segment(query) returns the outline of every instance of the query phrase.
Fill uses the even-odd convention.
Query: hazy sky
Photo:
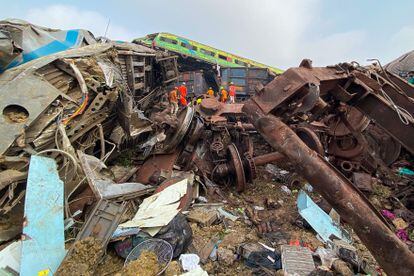
[[[120,0],[96,1],[86,0],[78,1],[18,0],[10,1],[4,0],[0,14],[1,18],[13,17],[27,20],[36,24],[54,28],[69,29],[83,28],[92,31],[96,37],[103,35],[109,18],[110,24],[107,36],[112,39],[129,40],[156,32],[170,32],[249,58],[284,69],[298,65],[303,58],[311,58],[315,65],[326,65],[355,60],[365,64],[367,58],[378,58],[385,63],[414,48],[414,1],[358,0],[337,1],[331,0],[159,0]]]

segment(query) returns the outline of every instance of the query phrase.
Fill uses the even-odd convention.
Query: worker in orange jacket
[[[179,86],[178,90],[180,95],[180,102],[182,106],[187,106],[188,103],[187,102],[186,95],[187,97],[187,88],[185,82],[184,82]]]
[[[225,91],[224,87],[220,87],[220,93],[221,91],[220,95],[221,93],[220,97],[220,101],[223,103],[226,103],[228,98],[228,94],[226,90]]]
[[[233,104],[235,103],[236,88],[233,83],[234,82],[230,82],[229,91],[230,103]]]
[[[209,86],[208,92],[207,90],[207,95],[215,97],[214,96],[214,91],[211,86],[210,88]]]
[[[178,96],[177,92],[178,88],[176,87],[174,87],[174,89],[170,91],[169,96],[169,100],[171,108],[171,114],[177,114],[179,108],[178,105]]]

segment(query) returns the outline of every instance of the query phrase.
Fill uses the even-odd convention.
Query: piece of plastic
[[[403,175],[414,176],[414,171],[410,170],[412,169],[404,168],[400,168],[398,172],[399,172],[400,175]]]
[[[191,271],[199,268],[200,267],[199,262],[200,264],[200,257],[196,254],[184,254],[180,255],[179,259],[184,270],[185,271]]]
[[[324,242],[328,242],[332,236],[339,238],[351,243],[350,236],[339,226],[335,224],[331,217],[327,214],[302,190],[299,193],[297,201],[297,206],[300,214],[312,227],[318,234]]]

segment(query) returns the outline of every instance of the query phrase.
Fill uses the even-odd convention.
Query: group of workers
[[[223,86],[220,87],[219,94],[219,98],[220,102],[233,104],[235,103],[236,89],[236,88],[232,81],[229,86],[228,92]],[[210,86],[206,94],[213,97],[215,96],[215,92],[214,91]]]
[[[178,103],[179,101],[181,106],[186,106],[188,105],[187,98],[187,88],[185,82],[183,82],[179,87],[175,87],[170,91],[169,96],[169,100],[171,107],[171,114],[177,114],[177,113],[179,109]]]
[[[187,98],[187,90],[186,83],[184,82],[178,87],[174,87],[169,93],[169,100],[171,108],[171,114],[177,114],[179,107],[178,103],[184,107],[188,105]],[[235,103],[236,89],[235,85],[231,81],[229,86],[228,91],[222,86],[221,86],[218,94],[220,102],[233,104]],[[215,93],[211,86],[205,94],[211,97],[216,97]],[[200,97],[196,102],[197,105],[202,101]]]
[[[224,103],[226,103],[235,104],[236,88],[232,81],[229,86],[228,92],[222,85],[220,88],[220,94],[219,92],[220,101]],[[211,86],[209,90],[210,92],[211,88]],[[214,96],[214,92],[213,90],[213,94]],[[209,93],[208,93],[209,95],[211,94]]]

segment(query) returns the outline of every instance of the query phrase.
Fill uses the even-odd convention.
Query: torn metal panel
[[[370,117],[374,119],[376,123],[380,126],[387,132],[395,139],[401,143],[407,150],[414,154],[414,119],[407,118],[407,124],[403,123],[401,118],[401,114],[397,113],[393,106],[384,99],[372,93],[369,93],[355,104],[356,107]],[[414,103],[412,103],[411,107],[414,107]]]
[[[101,242],[102,248],[106,248],[107,245],[118,225],[126,208],[126,203],[120,203],[112,202],[104,199],[100,199],[93,210],[89,216],[82,229],[78,234],[76,238],[77,241],[82,240],[88,237],[93,237]]]
[[[63,182],[59,179],[56,162],[52,159],[46,157],[36,156],[31,156],[25,201],[25,221],[23,229],[23,234],[21,266],[21,270],[20,275],[31,275],[39,273],[51,274],[55,273],[60,263],[63,259],[66,253],[64,245],[64,221],[63,210],[64,212],[63,199],[64,195]]]
[[[105,199],[126,200],[134,198],[148,194],[155,190],[155,188],[138,183],[115,183],[111,180],[100,174],[100,171],[106,167],[104,163],[100,160],[93,156],[87,155],[78,150],[79,159],[89,184],[96,197],[100,199]]]
[[[149,157],[142,166],[136,175],[136,180],[141,183],[147,184],[152,183],[157,183],[160,176],[162,170],[172,171],[174,165],[176,161],[178,156],[178,152],[170,154],[154,155]]]
[[[6,83],[0,87],[0,109],[3,115],[4,116],[0,116],[0,131],[2,134],[0,141],[0,154],[3,154],[12,144],[18,136],[23,134],[24,129],[32,123],[44,110],[48,106],[60,95],[57,89],[48,83],[33,75],[26,75]],[[0,80],[3,78],[0,75]]]

